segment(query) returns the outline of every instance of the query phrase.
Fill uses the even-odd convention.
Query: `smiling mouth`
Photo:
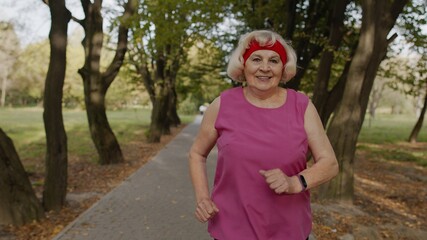
[[[262,80],[268,80],[272,77],[266,76],[257,76],[257,79]]]

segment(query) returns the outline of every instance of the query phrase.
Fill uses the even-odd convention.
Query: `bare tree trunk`
[[[361,0],[363,13],[362,22],[362,27],[358,45],[349,70],[348,79],[344,91],[344,96],[331,122],[327,132],[339,162],[340,172],[336,178],[320,187],[319,196],[322,199],[330,198],[347,202],[353,202],[354,190],[354,170],[353,166],[357,140],[365,115],[370,93],[379,65],[384,57],[387,50],[387,46],[394,38],[387,39],[387,35],[395,23],[397,17],[402,12],[404,5],[409,1],[405,0],[396,0],[391,3],[385,0]]]
[[[424,118],[427,108],[427,88],[424,100],[424,104],[419,116],[419,117],[413,129],[412,130],[408,140],[410,143],[414,143],[417,142],[418,135],[421,129],[423,124]]]
[[[30,182],[12,141],[0,127],[0,224],[7,224],[20,225],[44,218],[44,213],[43,208],[40,202],[37,198],[33,190]]]
[[[121,22],[119,28],[116,53],[114,58],[107,69],[104,73],[100,73],[100,60],[103,43],[103,19],[101,14],[102,0],[96,0],[93,2],[85,0],[81,0],[86,18],[80,22],[85,30],[85,37],[83,44],[86,56],[84,66],[78,71],[83,78],[84,86],[85,102],[91,136],[98,153],[100,164],[113,164],[125,161],[118,141],[111,128],[106,115],[105,99],[108,89],[118,73],[122,65],[127,48],[129,19],[134,12],[138,5],[138,0],[129,0],[125,5],[125,10],[121,18]]]
[[[49,1],[49,6],[52,18],[51,30],[49,36],[51,50],[49,67],[45,83],[44,100],[44,111],[43,116],[46,135],[46,165],[45,180],[43,196],[43,204],[46,210],[52,210],[59,211],[64,206],[67,189],[67,169],[68,165],[67,152],[67,138],[63,122],[62,109],[62,101],[66,64],[67,33],[68,23],[71,18],[71,14],[65,6],[65,0]]]

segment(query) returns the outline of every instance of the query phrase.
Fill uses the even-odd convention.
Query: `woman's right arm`
[[[197,219],[201,222],[205,222],[212,218],[219,211],[217,207],[210,197],[208,180],[206,168],[206,159],[213,147],[215,146],[218,135],[214,125],[219,111],[220,99],[218,96],[208,107],[204,114],[199,131],[189,153],[189,164],[190,174],[194,189],[197,205],[195,214]]]

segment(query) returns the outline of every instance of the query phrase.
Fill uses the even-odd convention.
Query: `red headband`
[[[274,51],[279,54],[280,57],[283,64],[285,65],[287,60],[287,56],[286,51],[284,47],[279,41],[275,41],[275,42],[272,46],[271,44],[267,44],[264,46],[260,46],[259,42],[253,39],[249,45],[249,48],[245,51],[243,55],[244,63],[246,63],[246,61],[254,51],[261,50],[269,50]]]

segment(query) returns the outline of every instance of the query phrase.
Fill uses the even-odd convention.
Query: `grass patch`
[[[380,114],[375,119],[371,120],[367,117],[364,122],[361,132],[359,136],[359,142],[366,143],[380,144],[389,143],[396,143],[404,141],[408,141],[407,140],[418,118],[414,115],[398,115]],[[427,142],[427,123],[424,123],[418,137],[418,142]]]
[[[46,143],[43,119],[43,108],[17,108],[15,109],[0,109],[0,126],[13,141],[18,152],[22,160],[35,158],[44,159],[46,148]],[[151,110],[147,109],[124,109],[126,110],[108,111],[107,114],[108,120],[120,144],[125,144],[131,141],[140,140],[141,137],[148,128],[150,123]],[[86,115],[86,111],[66,110],[63,113],[65,127],[67,135],[69,154],[74,154],[91,160],[96,162],[97,156],[95,147],[91,139]],[[182,118],[182,123],[190,123],[194,118],[194,116],[184,116]],[[34,166],[28,166],[30,169]],[[37,163],[29,163],[32,165]]]
[[[423,148],[424,147],[417,148],[408,143],[407,140],[417,120],[416,116],[404,115],[399,115],[379,114],[374,120],[366,119],[365,121],[358,139],[359,143],[357,149],[363,151],[373,159],[377,159],[383,161],[390,161],[413,162],[420,166],[427,167],[427,149]],[[418,142],[427,142],[427,124],[425,123],[418,136]]]
[[[381,161],[394,161],[409,162],[413,162],[420,166],[427,167],[427,154],[426,149],[416,149],[412,148],[404,147],[399,144],[378,145],[376,144],[360,144],[358,147],[359,150],[363,150],[365,152],[369,155],[371,159],[377,159]]]

